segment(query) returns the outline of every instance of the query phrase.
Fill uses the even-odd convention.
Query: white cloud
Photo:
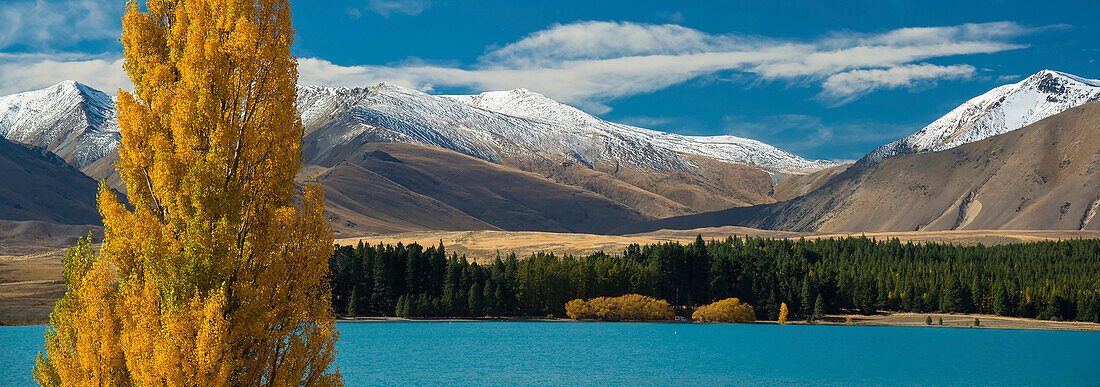
[[[563,60],[588,60],[618,58],[630,56],[688,54],[692,53],[734,51],[748,49],[749,45],[743,39],[729,35],[712,35],[694,29],[672,24],[657,25],[629,23],[589,21],[563,25],[557,23],[547,29],[533,33],[520,40],[489,52],[480,58],[482,62],[503,65],[520,66],[558,63]]]
[[[920,82],[932,82],[936,80],[966,79],[972,77],[976,71],[973,66],[966,65],[941,66],[924,63],[921,64],[905,65],[883,69],[853,70],[831,75],[823,82],[821,96],[840,99],[842,104],[859,96],[875,90],[910,87]]]
[[[112,95],[120,88],[130,90],[132,86],[124,72],[121,59],[109,58],[74,58],[72,54],[51,57],[40,55],[15,56],[11,55],[0,55],[0,95],[5,95],[30,90],[43,88],[65,80],[76,80]]]
[[[119,54],[93,55],[66,51],[86,42],[116,42],[121,34],[121,17],[124,12],[125,1],[113,0],[15,0],[0,2],[0,50],[11,49],[19,53],[0,52],[0,95],[42,88],[67,79],[77,80],[112,94],[115,89],[132,87],[124,74]]]
[[[121,17],[124,11],[124,2],[105,0],[17,0],[0,3],[0,49],[16,46],[25,46],[38,49],[46,48],[69,47],[80,42],[102,40],[117,40],[121,32]]]
[[[968,65],[939,66],[923,62],[932,59],[998,52],[1026,47],[1012,42],[1010,38],[1034,31],[1009,22],[939,27],[899,29],[876,34],[854,33],[833,33],[815,40],[795,41],[736,34],[713,34],[673,24],[654,25],[622,22],[585,22],[555,25],[500,47],[492,47],[474,63],[464,65],[409,62],[391,65],[342,66],[317,57],[299,59],[299,83],[338,86],[362,86],[386,81],[426,91],[439,87],[466,88],[476,91],[524,87],[598,114],[610,111],[607,102],[627,96],[649,93],[715,73],[740,74],[742,78],[789,82],[800,87],[821,86],[821,97],[844,103],[878,89],[911,87],[941,80],[967,79],[975,71]],[[64,79],[75,79],[110,90],[128,86],[120,66],[110,67],[115,59],[74,55],[14,60],[0,56],[0,92],[18,91],[48,85]],[[382,6],[378,8],[396,12],[397,5]]]
[[[403,14],[413,16],[417,15],[429,8],[431,4],[429,0],[369,0],[366,8],[371,11],[376,13],[384,17],[388,17],[393,14]]]
[[[598,113],[608,111],[606,103],[617,98],[656,91],[705,75],[723,72],[754,74],[762,80],[782,80],[802,85],[819,84],[824,88],[821,95],[847,102],[872,90],[913,86],[919,82],[943,79],[964,79],[969,65],[941,66],[914,63],[938,58],[994,53],[1027,47],[1010,42],[1010,38],[1035,31],[1010,22],[985,23],[943,27],[907,28],[876,34],[836,33],[811,41],[792,41],[737,34],[712,34],[673,24],[662,25],[589,21],[569,24],[557,24],[501,47],[492,48],[469,66],[438,65],[419,63],[384,66],[340,66],[318,58],[305,58],[300,63],[301,82],[335,85],[363,85],[384,80],[424,90],[439,86],[462,87],[478,90],[524,87]]]

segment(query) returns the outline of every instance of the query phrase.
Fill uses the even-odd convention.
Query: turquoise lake
[[[753,324],[731,325],[715,324],[547,322],[366,322],[337,324],[342,334],[337,363],[349,386],[390,384],[469,385],[609,385],[899,385],[1100,385],[1100,333],[946,328],[816,326]],[[30,385],[34,356],[42,345],[43,326],[0,327],[0,385]]]

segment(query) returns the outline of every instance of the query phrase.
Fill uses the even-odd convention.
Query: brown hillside
[[[1100,201],[1100,103],[1094,102],[1054,115],[1022,129],[943,151],[888,159],[872,168],[857,172],[845,171],[822,188],[788,202],[665,219],[619,228],[617,232],[636,232],[666,228],[681,229],[726,225],[737,225],[760,228],[805,231],[876,231],[1012,229],[1053,230],[1100,230],[1100,220],[1094,220]]]
[[[81,225],[95,225],[101,223],[96,204],[97,183],[72,167],[60,158],[46,150],[22,145],[0,138],[0,179],[3,183],[0,187],[0,220],[19,221],[41,221],[53,223]]]
[[[368,143],[347,154],[355,155],[333,164],[331,169],[317,177],[329,193],[333,214],[356,225],[343,224],[347,232],[384,232],[388,228],[411,230],[446,229],[495,229],[568,232],[605,232],[618,225],[652,219],[601,195],[550,181],[536,174],[517,170],[440,148],[409,144],[383,143]],[[322,167],[334,160],[319,160]],[[333,223],[340,229],[340,221]]]
[[[846,170],[853,163],[846,163],[840,165],[802,175],[787,175],[775,185],[773,197],[778,201],[787,201],[807,194],[816,190],[829,183],[833,178]]]
[[[327,219],[337,234],[385,233],[433,230],[493,230],[498,228],[472,217],[453,207],[432,198],[414,192],[361,166],[344,162],[328,170],[316,178],[325,190]]]

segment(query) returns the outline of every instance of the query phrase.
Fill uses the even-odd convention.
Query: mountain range
[[[777,203],[655,220],[620,227],[615,233],[633,233],[664,229],[690,229],[731,225],[768,229],[810,232],[986,230],[1100,230],[1100,221],[1094,220],[1100,201],[1100,102],[1093,101],[1054,115],[1020,129],[942,151],[892,157],[866,168],[851,168],[830,178],[826,184],[800,197]]]
[[[363,88],[297,87],[297,106],[304,128],[302,181],[319,181],[326,191],[330,224],[342,235],[438,230],[517,230],[600,233],[732,225],[799,231],[862,231],[1025,228],[1048,229],[1094,229],[1090,218],[1097,208],[1094,162],[1097,146],[1096,100],[1100,98],[1100,82],[1046,69],[1018,83],[999,87],[968,101],[912,135],[880,147],[852,165],[806,159],[761,142],[733,136],[686,136],[609,122],[525,89],[468,95],[432,95],[386,83]],[[66,224],[84,224],[98,221],[85,210],[94,208],[95,179],[124,191],[113,166],[121,140],[111,97],[78,82],[68,81],[43,89],[0,98],[0,134],[9,141],[4,147],[27,145],[44,159],[11,163],[60,163],[85,181],[69,185],[73,190],[86,189],[81,210],[67,209],[73,216],[40,216],[35,219]],[[0,220],[24,220],[14,215],[19,198],[0,203]]]

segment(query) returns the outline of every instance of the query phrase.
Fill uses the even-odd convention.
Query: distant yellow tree
[[[36,366],[36,381],[48,385],[340,385],[340,374],[329,369],[335,357],[336,332],[326,278],[333,234],[323,218],[324,201],[319,187],[308,185],[295,200],[295,177],[300,167],[301,125],[295,111],[296,58],[289,52],[294,37],[288,0],[156,0],[142,6],[131,0],[123,20],[124,66],[135,88],[135,94],[120,90],[117,101],[122,140],[117,167],[127,189],[129,206],[123,205],[112,191],[102,186],[98,198],[107,236],[98,255],[85,240],[70,252],[65,261],[66,294],[53,311],[45,349]]]
[[[787,321],[788,312],[788,308],[786,304],[785,303],[781,303],[781,305],[778,318],[778,323],[781,324],[785,324]]]
[[[739,299],[735,298],[728,298],[706,305],[702,306],[696,309],[692,316],[694,320],[702,322],[724,322],[737,323],[754,322],[756,318],[753,307],[746,303],[741,303]]]

